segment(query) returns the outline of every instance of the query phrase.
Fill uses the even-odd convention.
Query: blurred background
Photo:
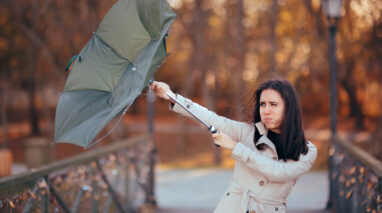
[[[298,90],[302,105],[306,138],[317,145],[319,154],[313,170],[326,170],[328,166],[328,151],[330,143],[330,44],[329,25],[320,0],[168,0],[177,15],[167,40],[169,57],[155,75],[155,80],[165,82],[176,92],[222,115],[236,120],[249,121],[251,113],[250,100],[254,91],[263,81],[273,77],[282,77],[292,82]],[[14,163],[28,164],[28,148],[40,145],[33,140],[53,142],[55,109],[61,91],[68,75],[65,69],[71,57],[79,52],[90,38],[107,11],[116,1],[112,0],[34,0],[0,1],[0,97],[1,119],[0,146],[12,153]],[[382,156],[382,13],[382,0],[344,0],[340,19],[337,24],[336,42],[338,109],[338,133],[339,137],[355,139],[355,144],[381,160]],[[216,167],[233,168],[233,160],[229,158],[230,153],[214,148],[209,132],[195,122],[181,117],[169,111],[167,102],[157,99],[155,103],[154,126],[154,136],[158,151],[157,162],[160,168],[187,168]],[[146,132],[148,128],[147,107],[147,90],[131,106],[119,126],[99,146]],[[86,151],[81,148],[65,143],[47,147],[53,153],[45,162],[55,161]],[[112,122],[101,135],[113,126]]]
[[[304,115],[304,127],[307,132],[307,138],[315,142],[329,135],[330,120],[329,113],[329,81],[330,77],[328,24],[320,0],[227,1],[223,0],[168,0],[177,15],[168,40],[169,57],[155,76],[156,80],[166,82],[175,91],[222,115],[239,120],[248,120],[251,109],[247,107],[252,94],[261,82],[272,77],[281,76],[291,81],[299,92]],[[0,9],[0,42],[1,146],[13,149],[15,162],[24,161],[22,151],[23,141],[31,136],[45,136],[51,141],[54,134],[54,120],[55,108],[61,91],[68,75],[65,71],[66,66],[72,56],[78,53],[90,38],[107,11],[116,1],[106,0],[73,1],[69,0],[41,1],[20,0],[16,1],[2,1]],[[382,75],[382,1],[347,0],[343,2],[342,17],[338,24],[337,42],[338,78],[338,131],[370,133],[370,137],[364,146],[377,156],[382,152],[380,142],[382,121],[381,105]],[[175,160],[178,153],[183,159],[192,150],[191,158],[195,159],[193,154],[204,152],[208,155],[213,148],[208,142],[209,134],[201,128],[194,131],[194,123],[178,117],[169,111],[166,103],[160,100],[155,103],[155,127],[161,159],[165,162]],[[106,140],[113,140],[117,137],[126,137],[133,132],[146,131],[146,96],[142,95],[132,106],[120,127]],[[69,146],[55,158],[60,158],[78,151],[75,147]],[[320,130],[321,135],[309,134],[309,130]]]

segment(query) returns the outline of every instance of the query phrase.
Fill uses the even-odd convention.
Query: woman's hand
[[[212,134],[212,138],[214,139],[214,143],[224,148],[229,150],[233,150],[235,147],[237,143],[238,142],[233,141],[229,136],[222,132],[220,132]]]
[[[165,83],[161,82],[153,81],[150,86],[150,89],[152,89],[156,96],[165,100],[172,100],[168,97],[167,93],[168,94],[175,98],[176,96],[171,90],[169,86]]]

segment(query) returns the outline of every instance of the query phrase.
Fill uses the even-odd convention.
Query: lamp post
[[[337,23],[341,15],[342,0],[322,0],[322,6],[329,23],[330,43],[329,42],[330,62],[330,119],[331,137],[333,142],[336,135],[337,119],[337,94],[336,83],[337,71],[336,48],[335,37],[337,29]],[[329,150],[329,157],[328,161],[329,165],[329,181],[330,185],[329,194],[329,199],[327,203],[327,209],[333,208],[336,203],[335,199],[338,188],[339,187],[335,184],[339,181],[337,176],[333,181],[333,174],[334,164],[333,160],[335,147],[333,143]]]
[[[149,158],[149,167],[150,167],[148,176],[148,185],[146,193],[147,193],[146,202],[145,200],[146,203],[151,205],[156,206],[156,202],[154,190],[155,188],[155,176],[154,172],[155,168],[155,159],[157,150],[153,135],[154,133],[154,112],[155,96],[154,92],[150,89],[148,90],[147,101],[147,105],[148,127],[148,131],[151,136],[151,140],[152,144],[150,145],[152,146]]]
[[[335,37],[337,29],[337,23],[341,15],[342,0],[322,0],[322,6],[326,15],[328,19],[329,24],[330,42],[329,46],[330,56],[330,123],[332,139],[336,135],[337,119],[337,92],[336,87],[337,67],[336,52],[336,48]]]

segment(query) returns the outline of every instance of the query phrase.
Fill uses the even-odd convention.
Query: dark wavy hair
[[[284,101],[284,115],[281,127],[279,142],[275,144],[277,151],[279,159],[285,161],[288,159],[299,160],[300,154],[306,154],[308,151],[307,142],[305,139],[304,133],[302,127],[302,112],[299,98],[297,92],[295,88],[289,81],[285,80],[281,80],[269,80],[260,85],[260,87],[255,91],[253,99],[255,101],[254,106],[253,120],[254,124],[261,121],[260,112],[260,97],[262,92],[267,89],[272,89],[278,92],[281,96]],[[261,137],[258,131],[255,131],[254,143],[256,144],[260,137]]]

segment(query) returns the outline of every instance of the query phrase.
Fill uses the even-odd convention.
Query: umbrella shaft
[[[169,98],[175,102],[188,112],[198,120],[206,126],[207,126],[208,130],[213,134],[218,133],[217,129],[211,125],[209,125],[201,119],[196,115],[193,113],[185,106],[173,97],[167,92],[166,94]],[[220,147],[219,145],[214,143],[216,147]]]
[[[202,123],[210,129],[212,127],[209,125],[205,122],[192,112],[185,106],[181,103],[175,98],[173,97],[167,92],[166,94],[170,99],[174,101],[189,113]]]

